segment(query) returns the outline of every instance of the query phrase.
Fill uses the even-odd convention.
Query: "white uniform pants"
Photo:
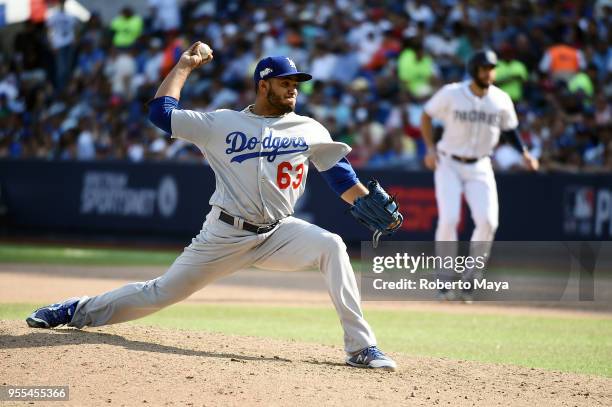
[[[439,216],[435,237],[436,241],[457,241],[457,227],[460,219],[461,197],[463,192],[470,209],[475,228],[470,241],[488,242],[493,240],[498,224],[499,211],[497,189],[490,158],[486,157],[472,164],[462,163],[453,159],[447,155],[440,154],[435,172],[435,190]]]
[[[363,316],[360,305],[360,294],[345,245],[340,237],[317,226],[293,217],[284,218],[275,229],[265,234],[258,234],[238,229],[219,220],[219,208],[213,207],[206,220],[200,233],[176,260],[166,273],[155,279],[145,282],[133,283],[94,297],[83,297],[79,303],[70,325],[78,328],[119,323],[143,317],[184,299],[213,281],[236,271],[253,266],[266,269],[291,271],[314,265],[322,271],[330,296],[340,319],[344,332],[345,349],[348,354],[376,344],[375,335]]]

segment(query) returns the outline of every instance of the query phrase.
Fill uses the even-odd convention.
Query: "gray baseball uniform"
[[[328,169],[351,150],[346,144],[333,142],[327,130],[315,120],[291,112],[279,117],[264,117],[254,114],[249,107],[242,111],[222,110],[206,113],[175,109],[172,114],[172,136],[195,143],[206,156],[216,176],[216,189],[210,200],[212,207],[200,232],[164,275],[146,282],[133,283],[94,297],[82,297],[69,325],[74,327],[97,326],[122,322],[142,317],[182,300],[216,279],[244,268],[255,267],[276,270],[295,270],[315,265],[322,271],[331,298],[343,326],[346,353],[351,353],[376,344],[375,336],[362,314],[358,288],[345,245],[339,236],[292,216],[294,205],[303,192],[310,161],[322,172]],[[258,234],[243,230],[243,221],[258,225],[269,225],[277,221],[278,225],[269,232]],[[222,211],[234,217],[234,226],[218,219]]]

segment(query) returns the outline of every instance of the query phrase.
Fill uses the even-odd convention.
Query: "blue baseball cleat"
[[[358,353],[350,357],[347,357],[346,362],[349,366],[364,368],[377,368],[394,371],[397,366],[396,362],[387,356],[375,346],[371,346],[364,349]]]
[[[62,325],[68,324],[73,318],[79,299],[73,298],[63,302],[50,305],[35,310],[26,320],[29,327],[36,328],[53,328]]]

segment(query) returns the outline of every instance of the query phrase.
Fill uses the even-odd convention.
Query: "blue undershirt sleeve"
[[[523,153],[526,149],[526,147],[518,130],[519,129],[513,129],[511,130],[507,130],[502,132],[501,136],[505,138],[518,152]]]
[[[359,181],[354,170],[349,162],[346,158],[342,158],[341,160],[328,170],[320,172],[320,173],[331,188],[333,190],[340,196],[350,188],[358,183]]]
[[[149,119],[155,126],[172,135],[171,119],[172,111],[179,108],[178,105],[178,100],[169,96],[163,96],[154,99],[148,103],[149,111]]]

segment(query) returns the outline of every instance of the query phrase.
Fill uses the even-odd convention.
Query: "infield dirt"
[[[334,347],[251,337],[244,337],[120,325],[81,331],[72,329],[38,330],[29,329],[20,321],[0,321],[0,350],[3,384],[36,385],[70,385],[70,406],[108,405],[126,406],[145,405],[227,406],[232,405],[322,405],[347,406],[377,405],[528,406],[612,406],[611,379],[517,367],[433,358],[422,358],[393,354],[400,367],[397,372],[384,372],[346,367],[341,361],[342,349]],[[57,401],[47,404],[57,406]]]

